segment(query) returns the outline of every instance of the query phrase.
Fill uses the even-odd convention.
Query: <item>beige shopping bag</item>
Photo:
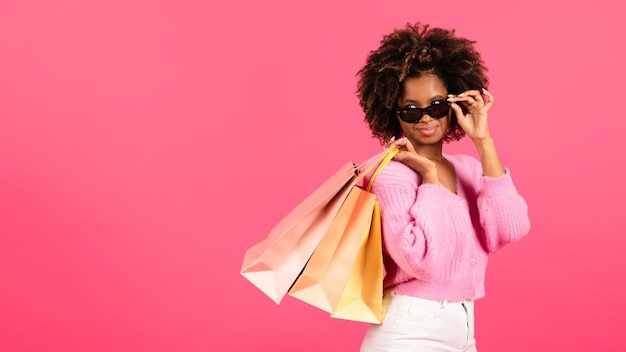
[[[335,311],[331,316],[337,318],[378,324],[383,322],[382,306],[384,269],[382,254],[382,243],[380,217],[379,206],[377,201],[374,206],[369,234],[363,238],[362,242],[349,278]]]

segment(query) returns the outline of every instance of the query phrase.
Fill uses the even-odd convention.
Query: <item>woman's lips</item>
[[[426,136],[430,136],[434,135],[437,130],[438,126],[431,126],[429,127],[424,127],[416,128],[420,133]]]

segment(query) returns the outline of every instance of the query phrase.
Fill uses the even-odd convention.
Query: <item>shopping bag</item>
[[[353,162],[348,162],[312,193],[277,224],[270,232],[266,239],[249,248],[246,252],[242,263],[241,274],[278,304],[286,294],[302,270],[317,245],[327,230],[349,192],[351,183],[356,177],[357,169]]]
[[[369,234],[363,238],[362,242],[349,278],[345,288],[341,296],[335,312],[330,317],[363,322],[381,324],[383,319],[382,306],[383,288],[384,268],[382,254],[382,243],[379,205],[376,200],[374,207]]]
[[[303,271],[290,290],[289,295],[315,306],[330,313],[335,311],[347,282],[362,241],[369,231],[375,200],[375,196],[358,187],[353,187],[327,232],[316,248]]]
[[[383,281],[385,273],[382,251],[382,230],[379,205],[377,200],[374,205],[369,233],[363,240],[347,283],[336,309],[331,317],[363,322],[381,324],[383,319],[382,299],[383,295]],[[398,150],[394,150],[385,157],[369,180],[366,191],[371,192],[371,188],[375,179],[381,171],[398,152]]]
[[[386,164],[397,153],[397,149],[386,152],[372,177],[366,191],[357,184],[353,187],[327,232],[313,253],[309,261],[289,292],[291,296],[345,319],[380,323],[382,319],[382,281],[383,277],[382,246],[380,236],[380,218],[375,195],[368,191],[374,179]],[[361,178],[369,172],[365,171],[356,178]]]
[[[328,229],[350,191],[364,176],[358,176],[371,171],[372,166],[378,164],[387,155],[388,150],[375,156],[358,165],[348,162],[312,193],[277,224],[270,232],[267,238],[251,247],[246,251],[240,272],[248,280],[278,304],[298,277],[316,247]]]

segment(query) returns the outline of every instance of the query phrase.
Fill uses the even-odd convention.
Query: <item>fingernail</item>
[[[456,96],[460,97],[464,95],[464,94],[465,93],[461,93]]]
[[[487,92],[487,91],[483,86],[482,91]]]

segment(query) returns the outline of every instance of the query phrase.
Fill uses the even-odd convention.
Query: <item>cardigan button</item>
[[[476,260],[475,258],[471,258],[469,262],[471,264],[469,265],[474,265],[476,264]]]

